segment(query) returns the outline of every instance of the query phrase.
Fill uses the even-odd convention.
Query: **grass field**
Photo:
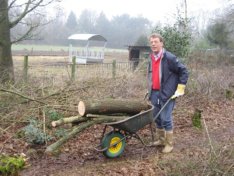
[[[60,51],[62,50],[67,51],[69,50],[69,46],[53,45],[41,45],[25,44],[14,44],[16,45],[12,45],[12,50],[18,51],[22,50],[26,50],[43,51]],[[127,48],[125,49],[117,49],[109,48],[105,48],[105,51],[108,52],[128,52]],[[95,48],[96,47],[93,47],[91,48]],[[96,46],[97,50],[98,48],[98,47],[97,48]]]
[[[71,74],[71,65],[67,64],[68,60],[68,56],[28,56],[28,66],[29,64],[28,74],[29,80],[38,80],[38,82],[43,82],[43,84],[48,84],[52,83],[54,87],[55,86],[60,86],[70,80]],[[112,63],[114,59],[116,62],[116,76],[124,75],[131,71],[132,65],[128,61],[128,52],[106,52],[105,55],[104,63],[102,64],[78,65],[77,64],[75,76],[77,80],[83,80],[92,78],[103,77],[108,77],[108,78],[112,77],[113,71],[113,67]],[[23,78],[23,74],[24,56],[13,56],[15,75],[16,82],[21,82]]]
[[[26,50],[30,50],[34,49],[32,50],[44,51],[48,51],[52,50],[57,51],[63,50],[67,50],[70,48],[67,46],[61,46],[45,45],[35,45],[27,44],[29,45],[23,44],[15,44],[17,45],[12,45],[12,50],[23,50],[28,49]]]

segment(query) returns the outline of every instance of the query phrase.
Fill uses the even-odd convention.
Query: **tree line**
[[[198,26],[197,18],[189,18],[187,14],[187,1],[184,0],[184,10],[174,15],[176,20],[174,24],[161,24],[154,25],[147,19],[141,16],[133,17],[127,14],[116,16],[109,20],[104,13],[97,14],[88,10],[84,10],[78,18],[73,11],[70,13],[67,19],[62,18],[64,14],[59,14],[52,20],[48,18],[45,8],[54,3],[59,3],[60,0],[0,0],[0,82],[5,82],[14,81],[14,70],[11,49],[12,44],[17,43],[24,42],[29,44],[32,43],[58,45],[68,45],[68,36],[75,33],[97,33],[103,35],[108,41],[108,47],[117,48],[123,48],[129,45],[148,45],[147,36],[152,32],[159,32],[166,40],[165,45],[166,49],[170,50],[180,57],[185,57],[188,52],[192,48],[198,49],[215,48],[219,48],[223,50],[234,48],[234,10],[232,2],[227,0],[226,7],[221,13],[216,12],[213,18],[203,25],[201,30]]]
[[[184,31],[183,27],[187,27],[189,33],[185,33],[182,37],[188,37],[190,34],[193,39],[192,48],[212,48],[216,47],[223,48],[234,48],[233,40],[234,36],[233,34],[234,24],[233,20],[234,14],[233,4],[229,4],[222,13],[215,11],[213,17],[205,16],[203,18],[209,18],[204,26],[200,27],[197,20],[202,17],[187,17],[188,15],[181,16],[184,12],[178,12],[175,16],[176,20],[174,24],[166,24],[162,25],[158,22],[155,26],[150,20],[141,16],[132,17],[128,14],[124,14],[115,16],[111,19],[108,19],[104,12],[99,13],[89,10],[83,10],[78,17],[72,10],[69,14],[68,17],[64,18],[65,14],[63,13],[58,14],[57,17],[52,20],[40,17],[37,13],[33,14],[28,17],[28,21],[31,21],[34,25],[30,25],[32,32],[35,27],[34,34],[23,38],[23,43],[32,44],[64,45],[66,46],[70,43],[67,38],[72,34],[77,33],[93,33],[102,35],[107,39],[108,43],[107,47],[114,48],[126,48],[127,45],[132,45],[136,44],[141,45],[148,45],[147,37],[152,31],[164,33],[164,37],[168,39],[172,38],[167,35],[172,35],[174,31],[177,35],[181,32],[183,35]],[[17,35],[23,35],[18,31],[24,31],[28,29],[28,25],[23,24],[19,24],[11,30],[11,38],[17,38]],[[36,19],[40,19],[40,23]],[[171,50],[177,50],[176,48]]]
[[[60,14],[60,18],[57,18],[51,21],[45,26],[41,26],[37,31],[41,31],[37,37],[41,40],[25,41],[24,43],[48,44],[51,45],[68,45],[68,38],[71,34],[80,33],[85,33],[98,34],[102,35],[108,40],[107,47],[116,48],[126,48],[126,45],[132,45],[135,43],[139,36],[143,35],[147,35],[152,27],[151,22],[147,19],[141,16],[136,17],[132,17],[128,14],[123,14],[118,16],[114,16],[110,21],[102,11],[99,15],[95,12],[88,10],[83,10],[78,18],[75,13],[71,11],[66,20],[63,19],[64,14]],[[16,33],[20,29],[15,29],[14,32]]]

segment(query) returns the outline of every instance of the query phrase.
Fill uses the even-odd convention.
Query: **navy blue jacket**
[[[175,93],[178,84],[182,84],[186,85],[188,78],[188,72],[185,66],[178,60],[176,56],[169,52],[164,50],[163,53],[160,64],[160,91],[160,99],[164,102],[165,102]],[[152,85],[152,61],[150,57],[149,59],[148,72],[148,85],[149,99],[151,95]]]

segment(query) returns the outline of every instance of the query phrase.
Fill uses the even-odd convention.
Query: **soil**
[[[233,150],[234,139],[233,141],[234,131],[234,101],[212,101],[202,100],[197,106],[194,100],[185,97],[178,101],[174,113],[174,122],[175,126],[174,133],[174,149],[172,153],[168,154],[161,154],[161,147],[144,147],[139,140],[133,139],[128,140],[123,155],[117,158],[111,159],[104,157],[102,153],[94,150],[93,147],[99,144],[100,138],[104,125],[96,125],[88,129],[80,135],[72,139],[63,146],[57,156],[49,156],[44,154],[45,146],[30,148],[27,146],[22,148],[23,144],[16,146],[12,146],[12,149],[19,150],[26,153],[29,158],[28,163],[28,167],[19,174],[25,176],[38,176],[93,175],[149,175],[173,175],[173,173],[180,173],[183,171],[178,171],[179,168],[187,167],[185,163],[193,161],[196,163],[207,159],[208,154],[214,152],[217,156],[217,151],[222,151],[230,146]],[[201,131],[192,125],[191,120],[194,111],[194,107],[198,108],[202,111],[203,127]],[[138,132],[146,141],[151,136],[150,129],[147,125],[146,127]],[[190,174],[185,170],[182,175]],[[194,175],[200,175],[199,172]],[[185,166],[181,166],[182,162]],[[9,141],[9,146],[11,141]]]

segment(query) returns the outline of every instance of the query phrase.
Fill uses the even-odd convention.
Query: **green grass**
[[[23,157],[19,156],[20,157],[14,157],[2,155],[0,155],[0,175],[6,176],[9,175],[19,175],[17,174],[19,170],[23,169],[24,165],[25,165],[25,161]]]

